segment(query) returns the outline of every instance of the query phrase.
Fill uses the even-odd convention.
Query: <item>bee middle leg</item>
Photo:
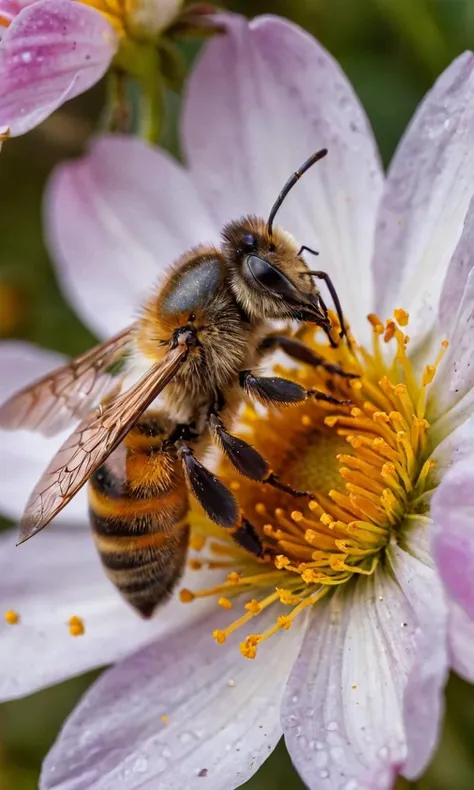
[[[232,493],[224,483],[195,458],[193,450],[182,440],[177,440],[176,445],[178,454],[181,459],[187,483],[191,491],[211,520],[215,523],[224,528],[237,544],[261,559],[264,555],[264,547],[257,532],[253,526],[242,514]]]
[[[224,453],[236,470],[244,476],[261,483],[269,485],[297,497],[312,496],[309,492],[296,489],[280,482],[278,476],[271,471],[265,458],[252,446],[240,438],[228,432],[219,416],[213,412],[209,419],[212,439],[215,443]]]

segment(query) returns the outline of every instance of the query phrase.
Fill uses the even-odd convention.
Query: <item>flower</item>
[[[339,362],[362,375],[351,383],[331,376],[336,392],[351,393],[352,406],[336,410],[316,404],[262,417],[249,410],[243,419],[254,440],[292,483],[315,487],[314,504],[286,500],[224,470],[245,510],[279,553],[274,566],[256,563],[221,540],[219,529],[197,522],[195,567],[213,560],[206,579],[192,569],[183,581],[185,606],[175,599],[150,622],[137,624],[101,579],[88,536],[81,528],[50,530],[16,551],[4,546],[2,598],[10,620],[1,629],[11,648],[0,652],[4,694],[13,696],[140,648],[100,677],[70,717],[43,767],[42,790],[202,786],[224,788],[239,786],[255,772],[284,734],[292,760],[308,787],[335,790],[390,788],[397,773],[417,777],[433,753],[442,712],[442,693],[449,665],[473,680],[472,525],[470,518],[474,383],[471,362],[473,319],[472,262],[474,135],[474,56],[465,53],[443,74],[416,113],[384,181],[371,131],[358,101],[337,65],[307,33],[277,17],[262,17],[250,22],[227,16],[228,36],[211,40],[189,79],[181,130],[188,170],[143,143],[118,137],[98,139],[85,159],[61,167],[52,179],[46,206],[48,234],[64,292],[85,321],[102,337],[122,329],[162,268],[198,241],[217,242],[224,221],[251,212],[265,216],[287,176],[314,150],[326,144],[330,155],[300,182],[282,206],[279,222],[300,240],[321,250],[321,266],[333,277],[358,347],[355,360],[344,345],[334,352],[307,331],[305,336],[330,363]],[[29,436],[5,435],[0,501],[14,517],[50,454],[53,441]],[[54,365],[52,355],[20,345],[3,344],[2,353],[10,390]],[[303,368],[291,373],[315,387],[329,386],[320,369]],[[58,519],[64,524],[84,520],[78,497]],[[73,638],[67,630],[80,622],[86,632]]]
[[[66,101],[87,90],[103,76],[114,59],[121,67],[137,76],[154,69],[153,76],[156,82],[157,61],[152,55],[160,34],[174,24],[183,27],[202,27],[207,24],[205,16],[210,7],[182,10],[183,0],[78,0],[0,0],[0,139],[25,133],[39,124]]]

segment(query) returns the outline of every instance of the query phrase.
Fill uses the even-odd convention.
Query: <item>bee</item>
[[[185,253],[174,265],[166,282],[151,295],[135,324],[13,396],[0,409],[0,426],[8,429],[25,428],[52,435],[74,422],[80,422],[54,457],[31,494],[20,525],[20,543],[42,530],[88,480],[91,529],[106,573],[127,601],[144,617],[150,617],[158,605],[168,597],[183,572],[189,540],[189,492],[195,497],[211,520],[229,532],[238,544],[260,558],[264,550],[258,533],[241,512],[232,493],[200,460],[211,444],[216,444],[240,474],[296,495],[304,495],[281,482],[260,453],[243,440],[232,435],[229,429],[245,394],[267,406],[286,406],[314,398],[341,404],[331,396],[283,378],[259,376],[254,369],[268,352],[279,347],[296,360],[326,368],[330,374],[352,377],[336,366],[329,364],[294,337],[272,331],[276,319],[313,323],[322,328],[334,346],[328,311],[313,278],[324,279],[334,302],[341,328],[341,338],[347,335],[337,293],[327,273],[309,270],[302,253],[318,253],[297,243],[286,231],[273,225],[278,210],[297,180],[327,153],[326,148],[314,154],[289,179],[272,207],[268,220],[249,215],[223,227],[221,248],[200,246]]]

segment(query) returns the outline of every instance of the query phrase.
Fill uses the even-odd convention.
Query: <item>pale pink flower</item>
[[[395,307],[409,310],[413,374],[418,377],[446,338],[450,343],[429,390],[428,456],[437,463],[415,507],[404,513],[373,574],[347,584],[260,646],[255,661],[244,660],[238,649],[239,633],[217,646],[210,636],[233,620],[209,598],[184,606],[174,600],[150,622],[138,622],[103,578],[86,528],[84,499],[77,497],[58,519],[58,524],[17,550],[12,535],[3,538],[0,585],[2,604],[20,613],[18,624],[1,626],[0,674],[3,698],[15,697],[95,666],[117,661],[92,687],[67,722],[44,765],[42,790],[150,790],[154,788],[228,790],[243,783],[258,769],[284,733],[291,758],[309,789],[366,790],[390,788],[397,773],[418,777],[433,753],[442,713],[444,686],[449,666],[474,681],[474,521],[472,517],[474,354],[473,230],[474,226],[474,57],[467,52],[449,67],[419,107],[384,181],[374,140],[361,106],[338,66],[308,34],[282,19],[261,16],[249,24],[239,17],[228,17],[228,35],[209,42],[191,77],[184,104],[182,139],[188,168],[138,141],[116,137],[98,139],[85,159],[61,167],[52,178],[46,206],[48,233],[63,290],[84,321],[102,337],[126,326],[149,287],[183,250],[201,241],[217,242],[223,222],[249,212],[265,215],[286,178],[310,153],[325,144],[329,157],[299,183],[283,207],[278,221],[301,241],[321,250],[320,265],[331,274],[358,342],[371,342],[366,313],[390,316]],[[2,435],[0,505],[13,519],[19,515],[27,495],[59,441],[16,432]],[[57,355],[16,342],[0,346],[5,394],[57,365]],[[69,637],[67,622],[72,614],[84,617],[85,635]],[[275,614],[269,606],[257,618],[259,632],[275,623]],[[196,573],[192,587],[210,584]]]
[[[15,136],[25,133],[40,123],[65,102],[87,90],[103,76],[119,49],[121,39],[128,37],[136,42],[151,41],[177,16],[182,4],[182,0],[88,0],[0,0],[0,134]],[[136,60],[140,57],[138,48],[132,57]]]

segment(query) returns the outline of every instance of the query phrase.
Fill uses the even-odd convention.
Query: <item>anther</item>
[[[226,633],[223,631],[217,629],[213,631],[213,637],[218,644],[222,644],[226,641],[227,637]]]
[[[4,614],[4,618],[6,622],[10,625],[13,625],[18,623],[20,619],[20,616],[16,611],[12,610],[6,610]]]
[[[222,596],[220,597],[219,597],[217,602],[219,606],[223,608],[228,610],[232,609],[232,603],[229,599]]]
[[[189,603],[195,599],[195,594],[188,589],[184,588],[180,590],[179,595],[180,601],[183,603]]]

